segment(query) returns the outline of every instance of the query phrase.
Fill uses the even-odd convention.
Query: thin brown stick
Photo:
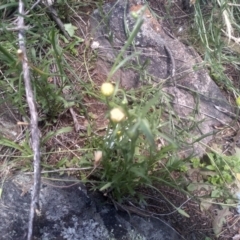
[[[79,132],[80,130],[85,131],[87,131],[87,129],[84,125],[83,127],[81,124],[80,125],[77,119],[76,114],[73,108],[71,107],[70,106],[69,110],[73,119],[74,123],[74,127],[76,132]]]
[[[67,171],[80,171],[93,169],[93,167],[84,167],[82,168],[69,168],[61,169],[53,170],[45,171],[41,171],[41,174],[50,173],[55,173]],[[26,172],[23,174],[27,175],[31,175],[35,173],[31,172]]]
[[[5,31],[3,30],[12,31],[26,30],[32,29],[30,28],[33,28],[29,26],[25,26],[21,29],[17,27],[7,28],[0,28],[0,31]]]
[[[31,84],[30,75],[29,65],[27,59],[25,43],[24,18],[25,14],[24,9],[24,2],[21,0],[19,0],[19,9],[18,24],[19,32],[18,37],[19,35],[19,45],[20,51],[18,52],[21,59],[22,64],[23,76],[25,87],[26,97],[29,108],[31,119],[30,123],[31,131],[31,135],[33,155],[34,174],[34,178],[32,196],[30,210],[28,228],[28,233],[27,240],[31,240],[33,233],[33,223],[35,215],[35,211],[39,209],[39,196],[41,176],[40,173],[40,139],[38,125],[38,116]]]
[[[47,14],[54,20],[58,27],[66,38],[67,39],[68,39],[69,41],[70,37],[68,33],[65,29],[64,25],[61,20],[58,16],[57,12],[53,7],[46,4],[44,4],[47,8]]]

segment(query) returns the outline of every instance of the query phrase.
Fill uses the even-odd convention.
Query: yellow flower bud
[[[103,154],[102,151],[95,151],[94,154],[94,167],[100,166],[99,165],[102,159]]]
[[[17,55],[20,61],[21,60],[23,59],[23,51],[20,49],[17,50]]]
[[[131,14],[134,19],[137,19],[139,16],[138,12],[134,11],[132,11]]]
[[[236,98],[236,102],[237,106],[240,106],[240,96]]]
[[[114,87],[113,84],[106,82],[104,83],[103,83],[101,87],[101,91],[104,96],[110,96],[112,95],[114,91]]]
[[[124,121],[125,115],[122,109],[120,108],[115,108],[111,110],[110,113],[110,118],[113,122],[117,123],[122,121],[123,119]]]

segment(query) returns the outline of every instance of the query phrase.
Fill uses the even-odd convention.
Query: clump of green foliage
[[[170,178],[170,171],[167,175],[166,173],[166,169],[160,169],[158,164],[162,161],[170,158],[170,152],[175,152],[176,146],[173,142],[166,146],[158,150],[156,147],[155,140],[157,136],[164,136],[160,130],[153,129],[151,124],[147,119],[153,105],[139,106],[132,108],[127,104],[128,102],[124,90],[116,88],[112,97],[106,97],[106,103],[109,109],[108,118],[109,116],[109,125],[101,147],[102,154],[101,167],[97,173],[101,180],[98,188],[102,191],[106,191],[111,193],[113,197],[119,201],[125,196],[136,196],[139,194],[135,191],[141,186],[151,186],[156,179],[156,176],[162,171],[164,172],[162,180],[166,181],[166,175]],[[120,99],[125,99],[120,102],[118,94],[119,92],[123,95]],[[157,101],[157,97],[154,97],[153,101]],[[154,120],[154,113],[151,114]]]
[[[238,36],[240,24],[238,1],[234,0],[231,1],[227,0],[217,1],[219,0],[213,0],[209,1],[195,1],[194,8],[194,25],[193,29],[197,34],[195,40],[197,37],[199,45],[201,43],[202,54],[204,54],[204,58],[206,65],[210,68],[211,77],[220,85],[224,88],[227,89],[233,93],[235,97],[239,96],[239,90],[235,87],[231,77],[228,73],[228,68],[237,72],[240,70],[238,65],[240,48],[239,43]]]

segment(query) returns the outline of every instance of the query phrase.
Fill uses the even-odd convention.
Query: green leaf
[[[108,182],[108,183],[104,185],[104,186],[99,189],[101,191],[102,191],[110,187],[111,187],[112,183],[110,182]]]
[[[18,2],[15,2],[6,4],[0,6],[0,10],[10,7],[13,7],[18,6]]]
[[[141,108],[141,115],[142,117],[146,116],[149,111],[152,107],[153,106],[157,103],[159,102],[160,97],[161,96],[157,95],[151,99],[147,101],[147,103],[143,108],[142,110]]]
[[[65,29],[68,33],[70,37],[73,37],[75,33],[75,30],[78,28],[76,27],[70,23],[66,24],[64,24]]]
[[[62,128],[55,132],[52,131],[48,133],[47,134],[43,139],[42,137],[42,142],[45,143],[47,142],[45,141],[48,141],[51,137],[59,135],[65,133],[71,132],[73,129],[72,127],[65,127],[63,128]]]
[[[85,166],[92,166],[92,162],[91,162],[84,156],[82,157],[81,157],[78,163],[78,166],[82,167]]]
[[[187,190],[191,192],[194,191],[198,190],[198,184],[191,183],[187,186]]]
[[[189,218],[190,217],[185,211],[180,208],[177,209],[178,213],[179,213],[184,216]]]
[[[61,160],[57,162],[56,167],[59,168],[64,166],[67,162],[68,161],[67,157],[62,158]]]
[[[222,194],[220,190],[218,189],[216,189],[211,192],[211,197],[214,198],[219,198]]]
[[[80,43],[84,42],[84,39],[77,36],[75,36],[75,39],[78,41],[75,43]]]
[[[141,121],[140,128],[143,134],[144,134],[151,145],[151,146],[155,148],[155,144],[154,137],[150,128],[149,121],[148,123],[147,119],[142,119]]]
[[[9,64],[10,63],[15,63],[17,58],[17,55],[15,59],[13,56],[7,51],[9,50],[7,50],[3,47],[2,47],[0,43],[0,52],[2,52],[6,58]]]
[[[1,145],[12,148],[16,149],[20,151],[24,154],[25,157],[30,157],[32,156],[32,152],[30,148],[28,148],[26,149],[18,144],[12,141],[5,138],[1,138],[0,141],[0,145]],[[30,152],[29,150],[30,149]]]
[[[207,157],[208,156],[211,163],[211,165],[215,166],[215,162],[214,155],[213,153],[207,153]]]
[[[135,139],[138,135],[138,130],[140,123],[138,120],[133,126],[131,126],[127,132],[128,137],[131,139]]]
[[[206,169],[214,171],[215,170],[217,169],[214,167],[215,166],[209,165],[205,167],[207,168]]]
[[[144,20],[143,21],[143,17],[139,17],[136,22],[131,33],[130,33],[126,43],[123,47],[120,52],[116,58],[114,63],[111,69],[109,74],[108,75],[107,81],[109,81],[112,77],[116,70],[117,64],[118,66],[125,52],[131,44],[132,44],[135,37],[139,31]],[[146,6],[141,10],[144,12],[146,8]]]
[[[143,168],[137,167],[132,167],[128,170],[132,172],[137,176],[135,177],[140,177],[144,179],[150,184],[150,181],[148,177],[147,179],[146,172]]]
[[[140,54],[140,52],[136,52],[134,53],[129,56],[125,58],[117,65],[116,65],[114,69],[111,73],[112,75],[119,69],[124,66],[127,62]]]
[[[162,133],[158,133],[158,137],[160,137],[166,140],[173,145],[171,146],[176,149],[177,148],[177,144],[170,138],[166,135]]]
[[[116,172],[112,178],[111,178],[113,183],[115,184],[119,184],[123,179],[125,180],[124,172],[120,171],[118,172]]]

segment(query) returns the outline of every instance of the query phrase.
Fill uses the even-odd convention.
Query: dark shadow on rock
[[[88,192],[85,186],[80,183],[73,185],[69,178],[63,179],[56,181],[45,180],[41,185],[40,200],[40,212],[37,213],[34,224],[34,239],[39,240],[78,240],[83,239],[85,240],[126,239],[170,240],[181,239],[177,232],[170,226],[160,219],[142,217],[135,214],[130,215],[126,212],[116,210],[100,193]],[[28,220],[30,201],[32,177],[25,175],[18,175],[7,180],[3,184],[3,190],[2,197],[0,201],[0,224],[1,240],[25,240],[27,235]]]

